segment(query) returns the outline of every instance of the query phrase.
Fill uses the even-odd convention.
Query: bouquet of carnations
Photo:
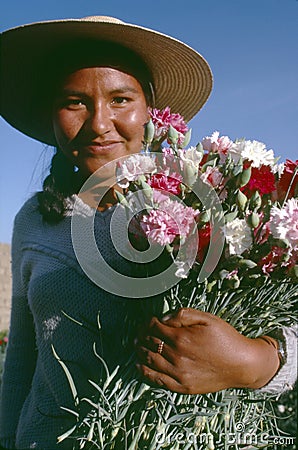
[[[189,147],[191,133],[180,115],[171,113],[170,108],[161,111],[153,109],[144,134],[144,147],[140,153],[118,161],[116,177],[119,188],[118,197],[120,204],[126,210],[131,245],[139,251],[140,261],[154,265],[155,257],[164,262],[161,276],[155,276],[151,295],[162,294],[163,313],[174,311],[181,307],[192,307],[218,315],[247,336],[254,337],[272,332],[281,327],[295,323],[295,305],[297,301],[298,259],[298,160],[279,163],[272,150],[267,150],[264,143],[242,139],[232,140],[215,132],[197,145]],[[135,373],[132,354],[131,359],[123,366],[119,366],[111,375],[103,359],[104,375],[101,384],[94,384],[99,396],[97,403],[90,401],[90,412],[71,430],[59,438],[76,437],[79,448],[120,449],[183,449],[202,448],[217,449],[246,447],[252,443],[257,448],[273,444],[264,440],[264,433],[268,436],[276,436],[275,420],[269,396],[256,391],[233,389],[202,395],[183,395],[147,385]],[[68,373],[73,392],[75,388]],[[247,442],[248,436],[255,442]]]

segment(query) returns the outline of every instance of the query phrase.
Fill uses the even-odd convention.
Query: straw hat
[[[209,97],[212,87],[212,74],[208,64],[200,54],[185,44],[167,35],[137,25],[126,23],[112,17],[101,16],[33,23],[8,30],[2,33],[1,40],[2,67],[1,80],[1,114],[11,125],[25,134],[50,145],[55,145],[55,139],[52,128],[50,111],[47,105],[47,111],[43,111],[43,96],[48,92],[44,76],[45,72],[43,65],[48,55],[52,55],[65,43],[82,39],[88,39],[97,41],[109,41],[124,46],[138,54],[152,73],[156,100],[155,106],[161,109],[169,105],[172,112],[179,113],[188,121],[199,111]],[[55,59],[51,63],[55,68]]]

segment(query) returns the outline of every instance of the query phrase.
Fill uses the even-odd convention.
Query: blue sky
[[[66,18],[76,18],[93,15],[109,15],[172,35],[198,50],[208,60],[214,75],[214,88],[211,97],[203,109],[190,124],[193,130],[192,144],[196,144],[199,140],[217,130],[233,139],[240,137],[262,141],[283,161],[287,158],[297,159],[298,123],[298,0],[153,0],[149,1],[123,0],[21,0],[8,0],[0,5],[1,30],[36,21]],[[15,130],[0,118],[0,141],[2,160],[0,183],[0,242],[10,242],[14,216],[27,198],[41,188],[53,150]]]

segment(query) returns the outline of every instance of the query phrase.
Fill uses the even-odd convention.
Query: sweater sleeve
[[[298,329],[296,325],[292,327],[285,327],[280,330],[280,334],[277,336],[272,335],[273,339],[275,337],[281,340],[283,347],[285,355],[285,362],[281,366],[278,372],[271,380],[267,385],[266,385],[257,391],[262,392],[266,392],[272,394],[280,394],[288,390],[292,390],[297,379],[297,343]]]
[[[22,243],[22,231],[19,226],[16,217],[14,228],[12,244],[12,277],[13,281],[12,290],[12,305],[8,343],[1,388],[0,405],[0,445],[8,449],[14,448],[16,434],[20,413],[31,386],[34,371],[36,362],[36,353],[35,336],[33,320],[28,303],[27,292],[28,280],[25,280],[22,274],[22,253],[21,249]]]

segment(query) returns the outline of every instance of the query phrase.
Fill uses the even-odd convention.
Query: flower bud
[[[240,175],[239,178],[239,186],[242,187],[246,185],[249,181],[251,176],[251,167],[247,167],[249,168],[244,169]]]
[[[187,147],[191,139],[191,136],[192,130],[190,129],[185,133],[183,142],[182,143],[181,148],[183,148]]]
[[[293,276],[298,279],[298,266],[297,263],[294,267],[293,265],[292,272]]]
[[[209,222],[211,217],[211,213],[210,210],[207,210],[205,211],[201,213],[200,212],[199,219],[199,223],[201,224],[205,224]]]
[[[167,137],[170,143],[175,145],[176,143],[177,145],[179,135],[176,129],[171,125],[170,124]]]
[[[155,132],[155,128],[152,120],[150,117],[150,120],[145,124],[144,137],[144,141],[145,143],[150,145],[152,142],[154,138]]]
[[[146,198],[151,200],[153,196],[153,191],[150,185],[147,183],[143,181],[142,180],[140,184],[143,193]]]
[[[239,160],[234,166],[232,170],[233,177],[234,176],[236,176],[243,173],[243,160],[241,157]]]
[[[257,210],[261,207],[262,203],[262,200],[260,195],[258,191],[255,191],[251,197],[250,200],[250,207],[253,211],[253,209]]]
[[[236,202],[241,211],[244,211],[248,200],[245,194],[239,190],[237,194],[237,197]]]
[[[210,450],[215,450],[214,442],[214,438],[212,434],[209,433],[208,436],[208,440],[207,449]]]
[[[196,150],[201,153],[204,154],[204,151],[202,143],[199,142],[196,146]]]
[[[257,228],[259,224],[260,221],[259,216],[256,212],[252,212],[248,217],[247,219],[249,224],[252,228]]]
[[[198,174],[198,170],[197,168],[192,162],[184,161],[183,166],[183,181],[187,186],[192,187],[195,182],[197,178]]]

